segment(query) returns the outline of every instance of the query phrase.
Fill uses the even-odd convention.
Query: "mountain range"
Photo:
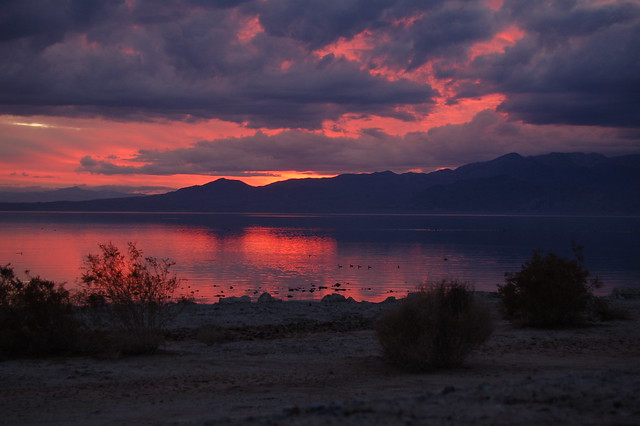
[[[0,203],[10,202],[15,203],[53,202],[58,201],[84,201],[100,199],[120,198],[140,196],[136,194],[105,190],[96,190],[84,189],[75,185],[74,187],[63,188],[54,190],[41,190],[20,192],[16,191],[0,191]]]
[[[429,173],[411,173],[397,174],[389,171],[363,174],[345,174],[330,178],[291,179],[257,187],[251,186],[237,180],[219,179],[203,185],[188,187],[164,194],[128,198],[124,197],[86,201],[65,201],[41,203],[0,203],[0,210],[77,211],[170,211],[201,212],[392,213],[525,214],[640,215],[640,154],[612,157],[591,153],[555,153],[526,157],[513,153],[485,162],[471,163],[455,169],[444,169]]]

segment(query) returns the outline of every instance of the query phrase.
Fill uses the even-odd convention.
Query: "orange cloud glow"
[[[98,119],[81,119],[54,117],[21,117],[5,116],[0,118],[0,132],[5,140],[14,142],[15,149],[5,143],[0,161],[0,186],[33,186],[54,187],[78,185],[105,185],[114,184],[114,177],[76,172],[82,158],[88,155],[98,159],[107,159],[116,164],[125,165],[139,150],[172,149],[191,146],[198,141],[252,135],[256,131],[237,124],[214,119],[195,123],[176,122],[115,122]],[[211,176],[193,175],[160,176],[144,175],[122,175],[117,177],[117,185],[146,186],[163,186],[175,188],[206,183],[216,178]],[[271,176],[242,177],[243,181],[253,185],[259,185],[281,179],[278,174]],[[16,149],[28,145],[30,150]]]
[[[315,51],[314,54],[321,57],[328,54],[332,54],[338,57],[343,57],[352,61],[362,62],[364,52],[373,48],[376,36],[371,30],[365,30],[348,39],[342,36],[335,42],[321,49]]]
[[[242,43],[248,43],[258,34],[264,32],[264,29],[260,23],[258,16],[254,16],[245,21],[237,35],[238,40]]]
[[[379,129],[390,135],[403,136],[412,132],[423,132],[435,127],[443,126],[449,124],[460,124],[468,122],[478,113],[487,109],[494,109],[506,99],[502,94],[491,94],[482,97],[462,99],[457,103],[452,105],[447,105],[444,98],[440,99],[434,109],[427,116],[421,116],[416,113],[416,121],[409,122],[390,117],[370,116],[365,117],[350,115],[345,115],[338,120],[325,122],[322,132],[331,137],[356,137],[361,134],[363,130],[374,128]]]
[[[514,45],[517,41],[525,36],[525,32],[516,26],[512,25],[504,31],[497,34],[489,41],[476,43],[471,49],[470,60],[471,60],[481,55],[496,53],[503,53],[506,47]]]
[[[485,0],[485,3],[486,5],[494,10],[498,10],[503,6],[504,0]]]
[[[80,173],[75,170],[80,166],[80,159],[88,155],[99,160],[105,160],[118,165],[132,165],[130,161],[140,150],[165,150],[191,147],[194,143],[205,140],[249,136],[256,133],[256,129],[247,129],[238,124],[213,119],[194,123],[177,122],[144,122],[140,123],[110,122],[98,119],[79,119],[52,117],[32,117],[28,119],[21,117],[3,116],[0,120],[0,131],[6,140],[14,140],[16,145],[29,144],[31,149],[27,151],[5,147],[0,158],[0,186],[24,187],[28,186],[59,187],[79,185],[97,186],[101,185],[156,186],[175,188],[204,184],[221,177],[241,180],[250,185],[259,186],[290,178],[327,177],[313,172],[288,171],[261,172],[252,177],[252,171],[247,171],[247,176],[213,176],[197,174],[165,175],[108,175]],[[278,134],[281,130],[263,130],[267,134]],[[144,164],[137,161],[136,166]]]

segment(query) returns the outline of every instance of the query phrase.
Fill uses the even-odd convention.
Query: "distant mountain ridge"
[[[467,164],[454,170],[446,169],[430,173],[410,173],[398,174],[388,171],[365,174],[345,174],[330,178],[291,179],[255,188],[237,180],[219,179],[204,185],[188,187],[164,194],[139,197],[87,201],[28,204],[0,204],[0,210],[118,211],[163,211],[309,213],[450,213],[473,214],[577,214],[640,215],[640,154],[622,156],[610,158],[600,154],[558,153],[525,157],[513,152],[490,161]]]
[[[27,191],[23,192],[11,191],[0,191],[0,202],[23,203],[45,202],[68,201],[87,201],[91,200],[130,197],[136,197],[141,195],[105,190],[88,190],[74,185],[73,187],[63,188],[55,190]]]

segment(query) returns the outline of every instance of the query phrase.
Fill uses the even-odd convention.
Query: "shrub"
[[[85,260],[82,281],[85,287],[84,300],[95,320],[110,321],[109,325],[118,327],[133,339],[145,342],[144,348],[155,349],[159,344],[155,336],[166,327],[178,312],[172,299],[180,281],[170,270],[174,263],[169,260],[143,256],[143,252],[136,247],[135,243],[128,243],[127,253],[123,253],[115,246],[110,243],[99,245],[101,253],[97,255],[88,255]],[[129,340],[128,336],[117,340]]]
[[[493,331],[493,323],[489,310],[476,300],[466,284],[455,281],[444,280],[434,285],[421,288],[419,292],[411,293],[397,305],[385,312],[376,324],[376,331],[383,349],[384,356],[392,363],[411,370],[422,371],[460,366],[469,354],[487,340]]]
[[[63,286],[39,277],[28,277],[28,281],[24,282],[17,278],[11,266],[7,265],[0,267],[0,355],[11,356],[39,356],[70,352],[73,348],[74,340],[80,328],[80,323],[73,317],[73,308],[68,291]]]
[[[582,247],[574,246],[574,259],[566,259],[552,253],[543,254],[539,251],[534,251],[530,260],[524,264],[519,272],[505,274],[506,285],[498,286],[498,292],[502,299],[502,314],[516,325],[546,328],[561,327],[581,324],[585,321],[590,303],[594,300],[593,290],[601,285],[597,278],[589,279],[590,274],[583,264]]]

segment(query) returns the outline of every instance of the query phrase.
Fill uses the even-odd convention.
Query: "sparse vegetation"
[[[94,321],[97,325],[111,329],[107,341],[124,353],[136,353],[152,351],[158,347],[161,342],[161,333],[178,312],[173,299],[179,284],[179,279],[169,271],[174,263],[166,259],[160,259],[144,256],[142,251],[136,247],[135,243],[129,243],[125,254],[114,245],[110,243],[99,245],[101,253],[96,255],[88,255],[85,260],[82,282],[85,286],[84,299]]]
[[[528,326],[546,328],[573,326],[583,324],[588,318],[590,313],[595,313],[595,307],[604,317],[611,313],[605,300],[598,298],[593,294],[593,290],[602,286],[598,278],[590,278],[590,274],[583,262],[582,247],[573,245],[574,259],[567,259],[552,253],[543,254],[539,251],[534,251],[530,260],[523,265],[519,272],[505,274],[506,285],[498,286],[498,292],[502,299],[502,314],[518,326]]]
[[[23,281],[18,278],[10,265],[0,266],[0,356],[39,356],[63,353],[71,351],[76,337],[80,329],[80,322],[75,319],[69,293],[63,286],[39,277],[28,277],[28,281]]]
[[[436,284],[422,287],[418,292],[410,294],[398,304],[383,314],[376,325],[377,334],[383,349],[384,356],[391,362],[404,368],[417,371],[429,371],[434,369],[460,366],[472,351],[486,341],[493,331],[493,322],[489,310],[477,301],[467,285],[456,281],[445,280]]]
[[[179,313],[181,304],[174,303],[173,298],[179,284],[178,278],[169,271],[173,263],[166,259],[147,258],[133,243],[129,243],[127,252],[123,253],[113,244],[100,245],[101,254],[86,256],[82,280],[84,290],[72,295],[62,285],[37,277],[30,277],[25,281],[19,279],[10,265],[0,266],[0,357],[39,356],[64,353],[73,354],[91,354],[113,357],[128,354],[148,353],[157,349],[163,340],[163,333],[169,321]]]

